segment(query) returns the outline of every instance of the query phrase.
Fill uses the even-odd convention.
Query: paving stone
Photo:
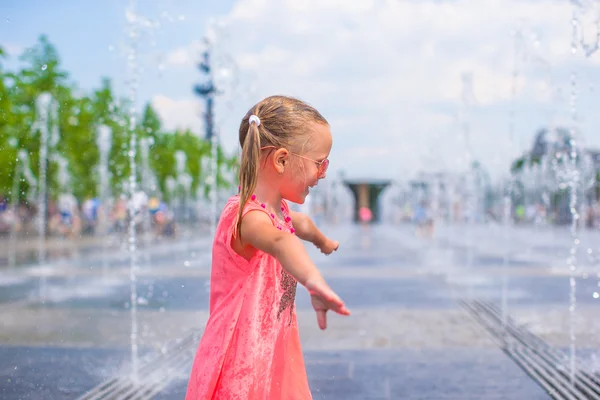
[[[374,226],[364,229],[354,226],[325,226],[325,230],[341,241],[340,251],[326,257],[310,244],[307,249],[330,283],[354,313],[351,317],[330,316],[328,330],[319,330],[305,290],[299,287],[296,304],[301,338],[314,399],[545,399],[550,397],[497,347],[488,334],[456,302],[464,296],[500,302],[503,275],[507,274],[509,312],[519,322],[556,346],[568,348],[569,290],[564,263],[571,242],[567,231],[513,228],[508,243],[503,231],[494,227],[438,227],[436,240],[416,237],[412,226]],[[102,247],[87,243],[71,260],[52,255],[53,264],[43,267],[32,266],[0,271],[0,360],[0,399],[72,398],[108,378],[128,373],[131,322],[128,254],[113,246],[108,254],[109,276],[102,275]],[[201,332],[208,317],[209,238],[158,243],[148,250],[150,265],[142,252],[139,257],[137,318],[141,353],[153,354],[167,342],[186,335],[192,331]],[[582,359],[589,364],[596,363],[600,326],[589,321],[597,321],[596,278],[578,279],[578,299],[575,329]],[[183,399],[190,367],[155,398],[159,399]],[[591,233],[582,239],[582,250],[600,241],[600,234]],[[46,302],[37,299],[41,277],[45,276]],[[511,253],[507,269],[503,267],[504,252]]]

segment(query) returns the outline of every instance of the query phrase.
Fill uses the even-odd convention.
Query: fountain
[[[8,261],[11,268],[16,265],[16,252],[18,235],[17,228],[20,213],[19,212],[20,183],[25,176],[30,188],[30,194],[26,197],[31,198],[31,193],[35,193],[37,182],[32,172],[29,167],[29,157],[26,150],[21,149],[18,152],[13,178],[13,183],[11,193],[11,203],[10,208],[12,211],[14,220],[10,230],[9,243],[9,254]]]
[[[578,195],[580,188],[580,177],[579,165],[582,153],[579,148],[577,104],[577,74],[574,69],[570,75],[570,108],[571,126],[569,134],[569,153],[565,156],[568,162],[564,165],[569,191],[569,207],[571,219],[570,231],[571,235],[571,244],[570,253],[567,262],[570,274],[569,279],[569,319],[570,359],[569,372],[571,385],[575,384],[576,366],[576,343],[575,324],[577,293],[577,282],[578,264],[577,253],[580,242],[579,234],[580,202]],[[571,54],[575,57],[580,46],[579,33],[580,3],[574,2],[571,23],[572,27]],[[586,56],[592,55],[587,50]]]
[[[548,62],[536,52],[540,49],[540,42],[536,34],[532,32],[525,26],[521,26],[510,32],[513,42],[513,54],[510,91],[510,104],[508,112],[508,124],[507,151],[511,159],[516,158],[514,141],[515,137],[515,109],[517,86],[525,61],[531,61],[533,65],[541,69],[547,76],[547,82],[553,87],[552,71]],[[508,266],[510,262],[510,255],[512,250],[511,229],[513,222],[513,197],[517,195],[515,177],[511,171],[508,178],[502,180],[500,191],[502,200],[501,205],[501,210],[504,245],[503,247],[501,305],[502,320],[505,327],[508,316]],[[532,169],[524,168],[520,173],[524,184],[522,194],[523,207],[526,211],[531,207],[535,207],[543,196],[542,180],[540,174],[543,174],[543,167],[540,160],[530,158],[524,161],[526,165],[530,165]],[[551,108],[550,126],[552,126],[552,106]],[[530,201],[534,204],[527,203]]]
[[[187,194],[186,189],[184,184],[185,180],[185,173],[187,157],[185,153],[181,150],[175,151],[176,167],[176,181],[179,187],[179,190],[177,190],[177,220],[181,223],[186,220],[187,214],[185,211],[187,207],[186,201],[187,199]]]
[[[48,156],[49,124],[50,124],[49,117],[50,110],[53,100],[52,96],[48,93],[43,93],[36,99],[36,121],[33,128],[34,130],[39,129],[40,137],[40,151],[39,158],[40,160],[38,178],[39,182],[38,189],[38,213],[37,222],[39,238],[38,239],[38,260],[41,265],[45,259],[46,212],[47,188],[47,177],[46,179]]]
[[[40,135],[40,141],[38,185],[38,215],[37,219],[38,231],[38,262],[40,266],[44,264],[46,257],[46,252],[47,204],[47,172],[50,150],[53,149],[58,141],[58,110],[56,102],[50,93],[41,93],[36,100],[36,120],[33,126],[33,131],[39,131]],[[44,302],[46,291],[46,278],[43,273],[40,279],[39,296]]]
[[[171,176],[167,176],[165,180],[165,184],[170,201],[170,205],[172,209],[174,209],[175,203],[176,191],[177,183],[176,179]]]
[[[27,154],[25,150],[20,150],[17,157],[13,174],[13,182],[11,192],[11,199],[10,208],[12,211],[14,220],[11,226],[10,233],[8,251],[9,249],[8,263],[10,268],[14,267],[16,263],[17,226],[19,211],[20,183],[24,168],[24,160],[23,156],[27,157]]]
[[[110,193],[109,170],[108,166],[112,140],[112,132],[111,128],[105,125],[100,125],[97,130],[97,143],[100,154],[99,165],[99,173],[100,177],[99,184],[99,197],[100,201],[98,217],[98,233],[102,238],[102,245],[103,249],[102,256],[102,265],[103,273],[106,277],[108,270],[108,262],[107,258],[109,234],[109,201]]]
[[[511,237],[510,230],[512,223],[512,206],[513,180],[511,173],[508,178],[502,180],[502,185],[500,190],[502,198],[502,219],[504,246],[504,250],[502,260],[502,276],[501,299],[501,312],[503,328],[505,331],[508,314],[508,266],[510,261],[511,243]],[[512,156],[512,151],[514,139],[515,119],[515,102],[516,98],[517,82],[519,75],[519,47],[520,41],[516,32],[511,32],[514,37],[513,60],[513,68],[511,76],[510,104],[509,113],[508,146],[508,153]]]
[[[177,202],[178,206],[177,219],[181,225],[190,221],[190,208],[189,206],[191,187],[193,179],[186,171],[187,154],[180,150],[175,153],[176,163],[176,171],[177,177],[175,181],[177,194]],[[185,249],[183,253],[184,257],[184,263],[189,263],[188,257],[189,253],[189,245],[191,233],[190,225],[187,229],[183,230],[184,234]]]
[[[149,154],[150,148],[154,143],[153,138],[149,137],[150,138],[141,138],[140,141],[141,161],[142,165],[141,169],[142,191],[148,196],[152,196],[156,191],[156,183],[149,164]],[[143,209],[142,223],[143,225],[143,232],[144,246],[146,250],[143,254],[146,267],[150,267],[150,248],[152,240],[152,218],[149,207]]]
[[[469,112],[474,103],[473,86],[473,78],[471,73],[463,73],[461,77],[462,81],[462,86],[461,107],[459,119],[460,121],[465,144],[465,164],[467,168],[463,184],[464,189],[463,196],[466,213],[466,246],[467,254],[466,267],[467,273],[470,273],[473,265],[474,254],[473,231],[476,215],[476,186],[474,173],[476,173],[472,167],[473,159],[470,138],[471,133],[470,118]],[[472,297],[472,285],[468,284],[468,297]]]
[[[138,349],[137,299],[137,279],[136,275],[137,263],[137,251],[136,220],[134,199],[137,189],[137,176],[136,159],[137,143],[136,126],[137,122],[135,109],[137,96],[139,70],[137,60],[137,50],[139,34],[137,28],[138,20],[135,12],[136,0],[130,0],[129,7],[126,13],[127,18],[130,44],[128,58],[128,69],[129,105],[128,116],[130,139],[128,154],[130,167],[128,208],[129,212],[129,228],[130,274],[130,305],[131,327],[130,339],[131,351],[131,364],[132,366],[131,377],[134,382],[137,382],[139,378],[138,373],[139,364]]]
[[[569,166],[569,207],[571,215],[571,244],[570,255],[567,261],[570,272],[569,283],[570,291],[569,295],[570,301],[569,311],[570,363],[570,379],[573,386],[576,373],[576,346],[575,323],[578,263],[577,252],[580,242],[579,234],[581,215],[581,199],[577,196],[580,189],[585,195],[585,182],[582,186],[582,170],[583,153],[581,149],[582,138],[577,136],[579,132],[578,127],[577,100],[577,74],[574,69],[570,76],[570,108],[571,120]],[[571,48],[572,55],[576,57],[579,47],[583,50],[584,57],[588,58],[600,50],[600,15],[598,9],[594,10],[594,6],[598,6],[597,2],[584,2],[572,0],[573,8],[571,23],[572,27]],[[581,20],[586,14],[591,12],[597,11],[593,18],[597,30],[594,42],[590,44],[586,43]]]

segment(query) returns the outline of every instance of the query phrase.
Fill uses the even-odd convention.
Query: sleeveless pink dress
[[[239,206],[239,195],[229,200],[222,213],[213,243],[210,291],[210,315],[194,361],[185,400],[301,400],[312,399],[309,387],[301,348],[295,309],[296,280],[286,272],[274,257],[260,251],[249,261],[237,254],[231,247],[233,227]],[[275,226],[286,232],[293,233],[292,224],[279,221],[277,217],[270,215]],[[260,204],[251,201],[245,206],[244,215],[253,210],[268,213]],[[284,200],[281,207],[287,215],[290,211]]]

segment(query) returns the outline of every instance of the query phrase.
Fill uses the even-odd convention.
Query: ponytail
[[[233,237],[241,237],[241,226],[244,209],[248,201],[256,189],[258,178],[260,158],[260,133],[258,123],[249,123],[248,130],[242,146],[242,150],[239,174],[240,191],[239,208],[233,231]]]

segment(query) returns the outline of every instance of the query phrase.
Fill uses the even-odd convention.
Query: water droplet
[[[180,21],[184,21],[185,19],[185,15],[179,15],[178,18]]]
[[[186,285],[181,285],[182,288],[186,287],[184,286]]]
[[[11,21],[8,17],[6,20],[7,23],[10,23]]]
[[[47,68],[47,65],[45,64],[43,64],[41,68],[44,72]]]
[[[110,52],[114,51],[114,46],[113,45],[109,45],[108,48],[108,49]]]
[[[600,294],[598,292],[594,292],[593,294],[593,298],[598,299],[600,296]]]
[[[189,267],[190,266],[190,262],[186,260],[184,263],[185,268],[186,267]]]

